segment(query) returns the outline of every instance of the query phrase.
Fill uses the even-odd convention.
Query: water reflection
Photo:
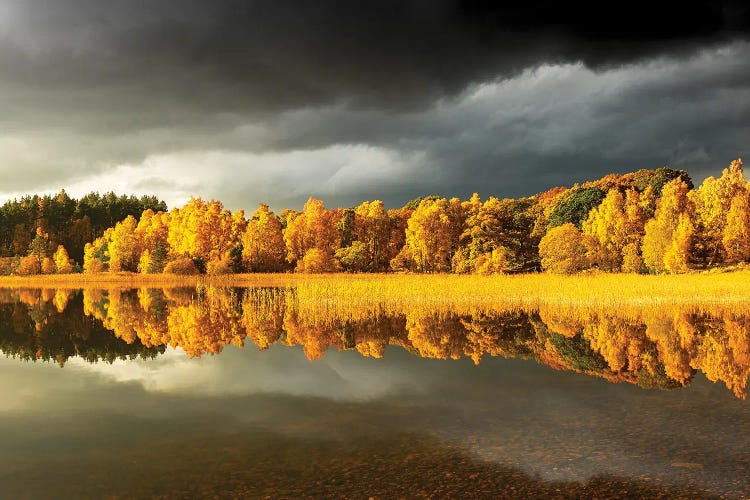
[[[559,370],[569,370],[604,378],[611,382],[627,382],[646,388],[673,389],[690,385],[698,370],[710,380],[723,382],[738,398],[745,398],[750,364],[750,309],[699,309],[694,307],[605,309],[591,307],[529,310],[505,309],[502,304],[486,310],[460,310],[448,306],[432,307],[424,305],[388,311],[375,304],[365,310],[350,310],[338,303],[333,309],[323,300],[302,299],[295,288],[225,288],[200,286],[196,288],[81,290],[0,290],[0,349],[7,355],[31,361],[39,359],[63,364],[73,355],[91,362],[154,357],[164,353],[167,346],[182,349],[190,358],[219,353],[230,344],[240,347],[250,343],[263,350],[275,344],[302,347],[309,360],[319,359],[330,349],[358,351],[362,356],[382,358],[387,346],[397,346],[422,358],[447,359],[471,358],[478,365],[485,356],[532,359]]]

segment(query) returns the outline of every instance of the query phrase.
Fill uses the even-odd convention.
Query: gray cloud
[[[152,2],[73,0],[0,0],[0,169],[5,197],[25,192],[111,188],[159,194],[174,204],[192,194],[224,199],[230,207],[251,209],[259,200],[282,206],[299,206],[308,195],[323,196],[330,205],[348,205],[378,197],[392,206],[426,193],[465,196],[476,190],[485,195],[518,196],[616,171],[667,165],[689,169],[698,181],[744,151],[748,128],[749,48],[741,39],[747,35],[748,10],[733,2],[707,2],[696,9],[681,9],[681,20],[667,7],[644,14],[637,6],[607,6],[608,22],[602,23],[603,11],[587,12],[532,5],[509,10],[474,2],[384,2],[353,5],[343,2]]]
[[[182,182],[193,183],[183,189],[185,197],[196,190],[220,194],[231,206],[251,208],[260,200],[279,206],[299,206],[309,194],[322,197],[332,205],[349,205],[364,199],[383,198],[391,205],[398,205],[411,198],[432,192],[449,196],[466,196],[477,190],[483,195],[518,196],[541,191],[552,186],[590,179],[607,173],[668,165],[689,170],[697,180],[718,172],[733,157],[747,153],[746,139],[750,125],[749,44],[737,44],[703,52],[686,61],[662,60],[595,72],[580,64],[548,65],[528,70],[515,78],[498,80],[471,87],[453,99],[443,99],[427,110],[398,113],[351,109],[342,105],[323,108],[308,108],[282,113],[263,123],[233,128],[203,144],[219,150],[209,154],[198,151],[159,155],[133,167],[134,171],[167,179],[177,179],[181,171],[185,174]],[[115,175],[107,184],[139,175]]]
[[[748,34],[748,10],[736,2],[705,2],[676,16],[672,6],[607,5],[606,11],[531,3],[507,9],[476,1],[350,2],[327,0],[318,2],[166,1],[156,2],[121,0],[104,3],[93,0],[5,0],[8,20],[0,57],[4,80],[28,90],[24,97],[39,97],[33,92],[55,89],[51,99],[39,104],[77,111],[112,111],[91,129],[95,132],[200,120],[207,113],[260,113],[345,102],[353,106],[397,110],[430,105],[437,98],[458,93],[471,83],[514,74],[535,64],[583,61],[588,67],[606,67],[661,55],[686,55],[701,46],[726,42]]]

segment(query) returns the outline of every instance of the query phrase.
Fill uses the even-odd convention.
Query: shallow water
[[[2,290],[0,296],[0,384],[4,396],[0,402],[0,494],[3,498],[138,497],[411,497],[626,498],[636,496],[675,498],[750,496],[750,410],[744,396],[750,362],[750,314],[740,311],[655,310],[633,311],[572,310],[451,312],[450,308],[397,311],[373,310],[331,314],[299,302],[293,289],[195,289],[88,290]]]

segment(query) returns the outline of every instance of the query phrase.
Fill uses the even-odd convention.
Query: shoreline
[[[668,275],[643,275],[615,273],[590,273],[574,275],[558,275],[541,273],[509,275],[409,274],[307,274],[279,273],[275,274],[181,275],[119,273],[17,276],[0,277],[0,289],[89,289],[122,290],[144,288],[163,288],[194,287],[200,285],[220,287],[262,287],[295,288],[300,300],[317,302],[320,307],[346,308],[351,307],[428,307],[448,304],[472,308],[493,308],[500,304],[521,309],[525,307],[551,305],[579,307],[660,306],[678,305],[685,306],[745,306],[750,303],[750,271],[738,270],[733,272]]]

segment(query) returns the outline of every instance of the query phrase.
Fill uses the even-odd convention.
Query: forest
[[[125,195],[90,193],[79,199],[73,199],[63,190],[55,196],[27,196],[9,201],[0,206],[0,272],[7,274],[41,270],[43,263],[47,272],[58,271],[47,258],[55,255],[60,247],[64,249],[58,255],[61,261],[60,271],[68,272],[81,269],[84,255],[84,246],[104,234],[105,230],[129,216],[139,217],[144,210],[167,211],[167,205],[153,196],[134,197]],[[33,255],[34,259],[26,259],[24,268],[19,269],[22,258]]]
[[[192,198],[185,206],[168,210],[165,203],[152,196],[141,197],[91,194],[74,201],[63,190],[56,197],[25,197],[0,206],[0,269],[4,274],[23,275],[79,272],[205,274],[297,272],[302,273],[353,272],[473,273],[480,274],[538,272],[570,274],[588,270],[633,273],[679,273],[721,267],[738,267],[750,260],[750,186],[744,177],[741,158],[731,162],[718,178],[709,177],[696,189],[686,171],[663,168],[611,175],[568,188],[556,187],[537,195],[515,199],[490,197],[483,201],[477,193],[467,200],[429,196],[413,200],[400,208],[387,209],[380,200],[366,201],[355,207],[328,209],[321,200],[309,198],[302,211],[284,209],[278,215],[263,203],[248,219],[243,210],[229,211],[221,202]]]

